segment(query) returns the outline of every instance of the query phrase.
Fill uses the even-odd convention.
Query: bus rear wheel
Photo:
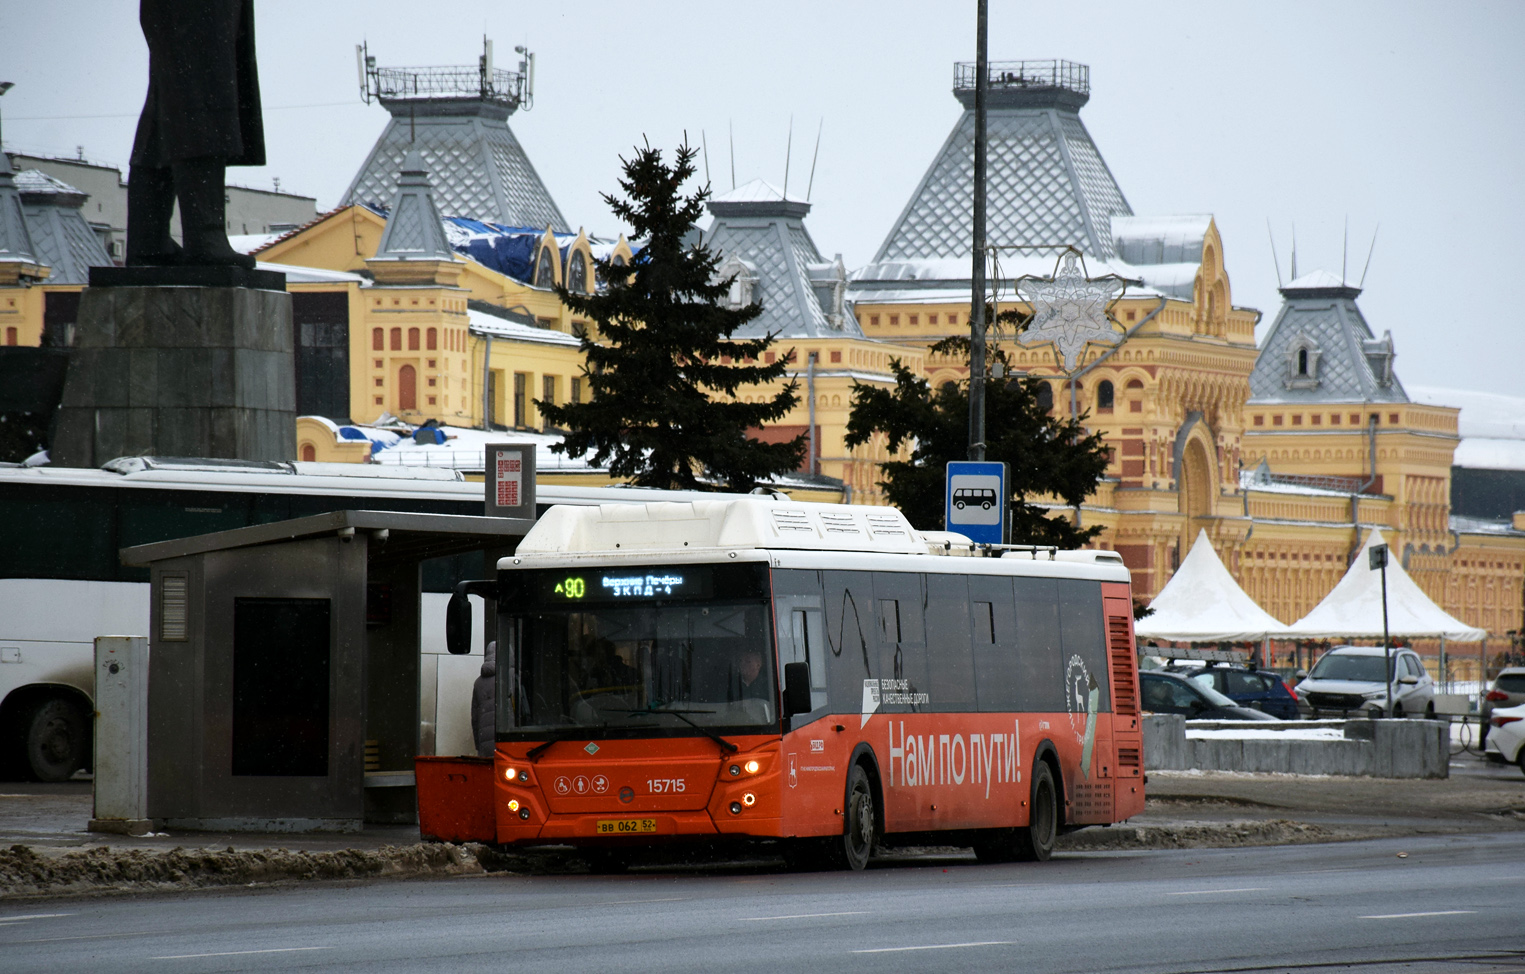
[[[90,743],[88,718],[75,703],[60,697],[47,697],[37,701],[22,713],[20,722],[22,755],[21,770],[37,780],[44,782],[63,782],[88,763]]]
[[[877,837],[877,820],[873,790],[867,774],[861,765],[854,765],[849,773],[845,795],[843,836],[831,844],[830,857],[838,867],[858,871],[864,869],[872,855]]]
[[[1034,766],[1029,823],[1026,827],[1017,829],[1015,836],[1015,858],[1022,861],[1048,861],[1051,857],[1056,843],[1059,813],[1056,784],[1049,764],[1039,760]]]

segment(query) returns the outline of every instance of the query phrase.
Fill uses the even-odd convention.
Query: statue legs
[[[174,186],[180,202],[183,253],[180,262],[195,265],[232,265],[254,269],[256,258],[236,252],[227,239],[225,217],[225,163],[218,158],[198,158],[173,162]]]
[[[131,166],[129,181],[129,223],[126,262],[131,265],[228,265],[254,268],[255,258],[236,252],[227,241],[225,218],[225,164],[218,158],[200,158],[174,162],[169,168]],[[182,244],[176,245],[170,235],[170,221],[177,196],[180,204]]]
[[[126,246],[126,263],[130,265],[171,265],[180,263],[181,248],[170,236],[170,226],[175,200],[174,178],[170,169],[135,165],[129,169],[128,197],[129,221]]]

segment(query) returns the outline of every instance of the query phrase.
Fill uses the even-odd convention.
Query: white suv
[[[1434,684],[1417,654],[1410,649],[1392,648],[1394,705],[1389,707],[1383,648],[1370,646],[1339,646],[1328,651],[1294,690],[1300,700],[1307,704],[1315,718],[1322,716],[1356,716],[1373,717],[1434,716]]]

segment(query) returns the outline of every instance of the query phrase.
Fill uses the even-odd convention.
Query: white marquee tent
[[[1306,616],[1287,628],[1287,638],[1333,638],[1356,637],[1380,639],[1383,633],[1382,571],[1370,569],[1368,552],[1372,546],[1384,543],[1380,530],[1372,528],[1360,553],[1335,588]],[[1469,626],[1447,613],[1432,601],[1410,577],[1396,557],[1388,559],[1387,572],[1388,631],[1394,638],[1443,638],[1454,641],[1475,642],[1487,638],[1487,631]]]
[[[1151,604],[1152,614],[1138,621],[1135,626],[1137,638],[1182,642],[1226,642],[1259,641],[1266,637],[1281,638],[1287,627],[1266,612],[1245,593],[1219,559],[1205,532],[1201,531],[1179,568]]]

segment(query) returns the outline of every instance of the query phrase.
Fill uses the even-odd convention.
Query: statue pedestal
[[[233,286],[92,286],[82,291],[76,333],[51,453],[54,465],[95,468],[117,457],[142,455],[259,460],[295,460],[295,381],[290,296],[285,291]],[[272,275],[274,286],[284,288],[284,275]]]

